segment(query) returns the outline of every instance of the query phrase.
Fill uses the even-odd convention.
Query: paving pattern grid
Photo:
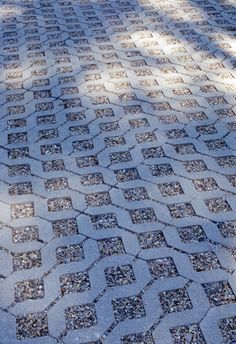
[[[236,201],[236,172],[235,138],[236,122],[235,43],[234,39],[236,12],[233,0],[131,0],[123,1],[101,0],[2,0],[0,7],[1,32],[0,63],[0,102],[1,106],[0,145],[0,344],[143,344],[236,344]]]

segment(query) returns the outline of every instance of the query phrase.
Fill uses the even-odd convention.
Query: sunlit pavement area
[[[235,138],[236,122],[235,43],[234,39],[236,12],[233,1],[147,0],[112,1],[108,0],[2,0],[0,10],[1,27],[0,86],[1,121],[0,128],[0,344],[155,344],[236,344],[236,338],[236,172]]]

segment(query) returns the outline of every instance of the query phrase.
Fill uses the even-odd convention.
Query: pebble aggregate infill
[[[181,326],[174,328],[170,330],[173,339],[173,343],[175,344],[181,343],[191,343],[202,344],[206,344],[206,341],[205,341],[201,330],[199,326],[194,324],[192,326],[192,324],[188,326]]]
[[[0,175],[1,184],[0,195],[0,320],[1,344],[34,343],[70,343],[91,344],[117,343],[126,344],[207,344],[215,343],[233,344],[236,340],[235,249],[236,226],[235,186],[235,138],[236,128],[234,54],[233,35],[235,24],[235,7],[224,1],[207,0],[190,3],[183,0],[171,3],[167,0],[117,1],[108,0],[58,1],[4,0],[1,9],[1,64]]]
[[[135,281],[135,276],[131,265],[122,265],[124,266],[119,266],[108,268],[105,271],[105,273],[107,284],[109,287],[113,287],[119,285],[124,285],[132,283],[136,282]]]

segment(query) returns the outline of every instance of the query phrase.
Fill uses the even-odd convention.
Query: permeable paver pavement
[[[0,61],[0,283],[0,344],[142,344],[232,344],[236,342],[236,263],[236,147],[235,132],[236,128],[235,29],[236,9],[232,0],[130,0],[126,1],[98,0],[2,0],[0,7],[1,34]]]

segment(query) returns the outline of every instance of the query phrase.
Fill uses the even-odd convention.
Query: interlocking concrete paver
[[[113,343],[178,344],[232,344],[236,342],[235,318],[236,314],[236,241],[235,118],[236,114],[235,53],[235,27],[236,7],[231,0],[179,0],[172,3],[167,0],[57,0],[3,0],[0,6],[0,109],[0,320],[1,344],[108,344]]]

